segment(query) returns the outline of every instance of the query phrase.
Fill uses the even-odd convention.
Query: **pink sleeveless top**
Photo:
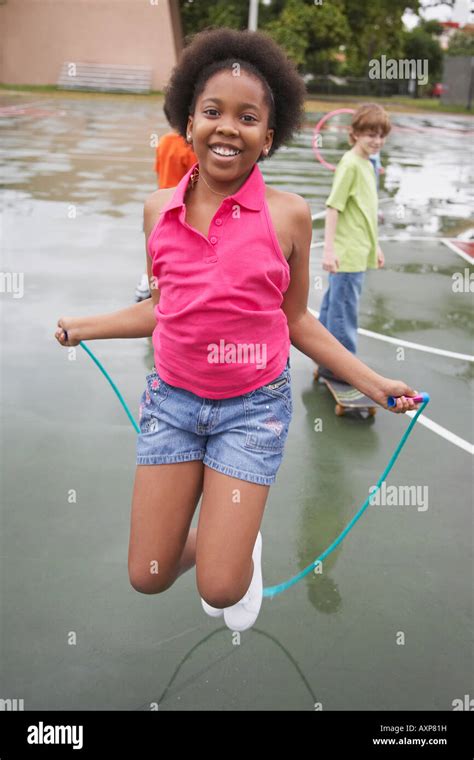
[[[152,261],[152,273],[160,290],[160,300],[154,310],[157,321],[152,337],[156,369],[165,382],[209,399],[230,398],[249,392],[275,379],[285,368],[290,348],[289,331],[286,316],[281,307],[290,279],[290,271],[274,230],[265,196],[265,184],[257,163],[243,185],[235,194],[224,199],[211,221],[207,237],[186,223],[183,198],[195,163],[180,181],[170,201],[164,206],[148,240],[148,254]]]

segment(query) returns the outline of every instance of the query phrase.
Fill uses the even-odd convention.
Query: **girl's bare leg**
[[[133,587],[140,592],[150,594],[159,593],[169,588],[180,575],[195,564],[196,548],[196,530],[190,531],[191,522],[202,492],[204,467],[201,460],[188,462],[158,465],[137,465],[132,502],[128,565],[130,581]]]
[[[196,577],[198,589],[201,596],[209,605],[218,608],[230,607],[240,601],[249,588],[253,575],[253,564],[252,553],[261,523],[270,486],[255,484],[223,474],[204,465],[203,497],[199,518],[196,549]]]

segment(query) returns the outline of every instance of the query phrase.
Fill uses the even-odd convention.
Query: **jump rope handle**
[[[423,392],[415,397],[406,397],[412,399],[416,403],[427,403],[430,401],[430,397],[427,392]],[[397,397],[389,396],[387,403],[389,408],[396,406]]]

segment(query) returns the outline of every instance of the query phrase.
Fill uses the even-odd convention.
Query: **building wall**
[[[4,0],[0,5],[0,82],[8,84],[56,84],[64,62],[142,65],[153,69],[152,90],[162,90],[182,48],[182,36],[177,0]]]
[[[447,92],[442,95],[441,99],[442,103],[451,104],[467,105],[470,96],[472,100],[474,94],[472,90],[474,83],[474,58],[467,56],[451,57],[447,56],[444,60],[443,75],[442,84],[447,88]]]

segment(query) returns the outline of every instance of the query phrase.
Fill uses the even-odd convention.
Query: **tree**
[[[447,55],[452,56],[474,56],[474,35],[461,31],[456,31],[450,39],[447,51]]]
[[[429,82],[433,83],[439,79],[442,73],[443,53],[439,41],[436,36],[440,34],[443,30],[442,26],[436,21],[421,21],[420,24],[409,32],[405,32],[404,37],[404,57],[413,60],[418,60],[427,61]],[[418,97],[418,84],[416,81],[415,86],[415,97]]]
[[[280,44],[284,47],[288,55],[298,67],[306,71],[321,70],[325,67],[325,63],[342,43],[346,41],[350,33],[345,17],[343,0],[319,0],[272,0],[269,5],[259,3],[259,29],[267,32]],[[181,15],[184,37],[212,26],[219,27],[225,26],[236,29],[246,29],[248,22],[249,0],[180,0]]]
[[[220,27],[227,27],[235,29],[246,29],[248,25],[249,0],[180,0],[181,17],[184,37],[196,33],[211,26]],[[270,5],[259,4],[259,27],[261,27],[279,15],[285,3],[285,0],[272,0]]]
[[[417,12],[419,8],[419,0],[370,0],[344,0],[344,8],[350,30],[350,37],[347,41],[347,50],[346,73],[355,76],[368,76],[369,62],[373,59],[379,59],[382,54],[390,58],[398,59],[402,57],[404,28],[402,18],[407,8]]]
[[[433,29],[429,27],[430,22],[422,22],[423,35],[419,29],[412,39],[407,40],[402,18],[406,8],[418,12],[420,0],[332,0],[271,0],[270,5],[259,3],[259,29],[266,31],[280,44],[302,72],[317,74],[337,73],[367,77],[371,60],[384,54],[389,58],[404,58],[406,45],[429,52],[425,55],[432,63],[432,70],[436,72],[437,58],[436,44],[432,39]],[[185,36],[211,26],[226,26],[237,29],[247,29],[249,0],[180,0],[183,28]],[[347,61],[341,63],[337,61],[336,55],[343,45]]]
[[[300,69],[314,73],[320,69],[321,62],[328,59],[347,39],[350,32],[344,12],[343,0],[332,0],[331,3],[326,2],[316,3],[312,0],[287,0],[277,19],[269,21],[264,27],[275,40],[285,48],[289,56]]]

